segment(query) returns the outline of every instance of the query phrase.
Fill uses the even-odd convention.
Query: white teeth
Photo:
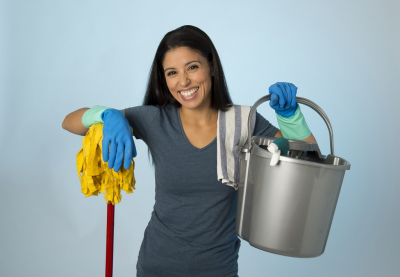
[[[198,90],[198,86],[197,88],[195,88],[189,91],[183,92],[184,91],[179,92],[184,96],[187,97],[192,95]]]

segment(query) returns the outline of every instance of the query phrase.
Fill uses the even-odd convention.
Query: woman
[[[145,232],[138,259],[137,268],[138,276],[237,276],[238,268],[237,264],[240,241],[235,231],[236,199],[237,195],[236,190],[217,181],[217,147],[216,143],[218,110],[226,111],[232,106],[220,60],[214,45],[204,32],[194,26],[183,26],[166,34],[160,43],[153,62],[147,89],[142,106],[130,108],[121,111],[97,106],[91,109],[80,109],[68,115],[63,122],[63,128],[75,134],[85,135],[90,125],[99,122],[104,122],[103,131],[103,158],[117,172],[124,162],[124,168],[129,168],[131,158],[136,152],[132,137],[131,126],[136,139],[142,139],[148,146],[154,163],[156,192],[154,210]],[[270,104],[276,111],[288,132],[300,133],[306,141],[316,142],[306,126],[295,100],[297,87],[287,83],[278,83],[270,87],[272,98]],[[257,113],[254,135],[282,137],[282,133]]]

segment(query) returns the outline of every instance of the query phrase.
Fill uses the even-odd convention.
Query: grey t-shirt
[[[186,137],[182,126],[178,109],[171,105],[161,108],[150,106],[139,106],[126,109],[124,113],[132,128],[135,137],[144,141],[151,151],[155,170],[155,204],[150,221],[145,231],[138,259],[137,268],[138,276],[142,277],[161,276],[176,276],[207,277],[236,276],[238,271],[238,253],[240,245],[240,240],[235,231],[235,223],[237,194],[235,189],[219,182],[217,178],[217,142],[216,138],[208,145],[200,149],[193,146]],[[274,136],[278,130],[265,119],[257,113],[254,134],[259,135]]]

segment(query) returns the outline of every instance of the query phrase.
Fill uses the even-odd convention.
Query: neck
[[[218,111],[211,108],[211,107],[192,109],[188,109],[182,106],[179,109],[181,120],[187,123],[193,124],[196,125],[208,125],[212,123],[215,123],[218,117]]]

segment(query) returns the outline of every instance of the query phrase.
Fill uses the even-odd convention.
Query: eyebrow
[[[195,60],[191,61],[185,64],[185,66],[189,65],[190,63],[197,62],[201,64],[202,63],[198,60]],[[176,69],[171,67],[164,70],[164,72],[165,72],[170,69]]]

